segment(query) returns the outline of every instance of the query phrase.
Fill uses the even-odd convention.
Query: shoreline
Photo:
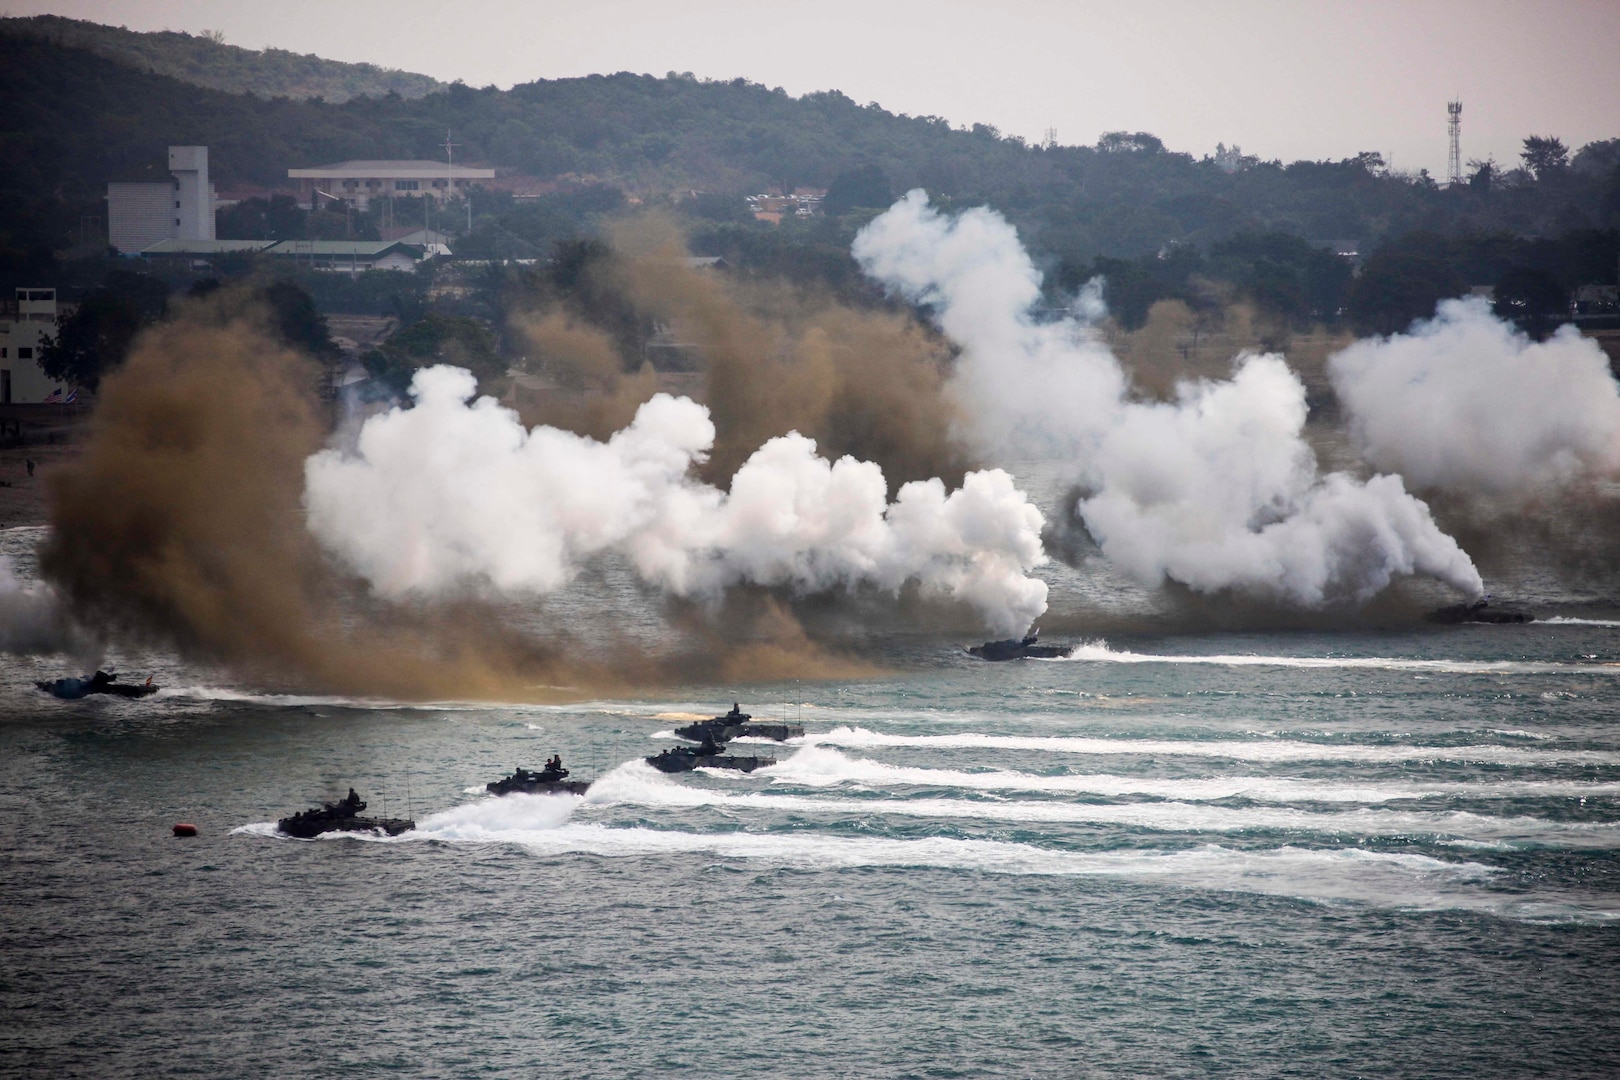
[[[50,524],[47,494],[48,478],[54,470],[76,459],[82,452],[82,446],[74,443],[37,444],[0,448],[0,528],[43,526]],[[29,475],[27,464],[31,460],[34,464],[33,476]]]

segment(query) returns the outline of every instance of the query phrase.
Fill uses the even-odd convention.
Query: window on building
[[[181,219],[176,218],[174,223],[177,227],[182,224]]]
[[[382,185],[382,181],[373,179],[374,180],[367,180],[365,185],[369,188],[380,188]]]
[[[343,188],[352,190],[358,188],[358,181],[354,180],[346,180],[343,184]]]
[[[179,200],[176,200],[174,205],[175,209],[181,209],[181,204]]]
[[[434,188],[444,188],[447,186],[447,182],[442,180],[436,180],[431,183]]]
[[[413,180],[395,180],[395,190],[401,190],[412,191],[419,190],[419,181]]]
[[[33,359],[34,348],[30,347],[18,347],[18,360],[29,360]]]
[[[0,347],[0,359],[8,359],[8,347]]]

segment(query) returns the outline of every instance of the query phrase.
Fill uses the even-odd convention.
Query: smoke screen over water
[[[764,1031],[777,1072],[824,1076],[831,1037],[839,1072],[900,1073],[968,1044],[973,1072],[1060,1076],[1100,1044],[1115,1075],[1202,1073],[1215,1054],[1237,1074],[1267,1075],[1326,1046],[1382,1075],[1410,1072],[1414,1032],[1455,1077],[1612,1073],[1619,747],[1613,738],[1614,622],[1341,633],[1361,590],[1447,560],[1452,501],[1528,497],[1410,489],[1396,472],[1322,471],[1308,451],[1299,381],[1276,355],[1147,400],[1079,318],[1044,330],[1008,305],[984,311],[1016,372],[1049,334],[1052,375],[1035,407],[992,415],[966,386],[990,362],[969,320],[942,397],[956,396],[951,437],[979,467],[954,480],[905,477],[787,431],[773,432],[718,483],[703,462],[725,422],[698,402],[648,393],[602,438],[523,424],[451,367],[423,370],[411,401],[326,436],[304,360],[276,346],[253,310],[220,299],[152,333],[107,390],[84,458],[60,479],[44,566],[80,621],[226,661],[235,676],[212,686],[190,662],[157,661],[163,692],[143,702],[63,703],[14,684],[20,721],[0,726],[0,794],[19,822],[0,863],[8,888],[8,999],[35,1018],[16,1040],[54,1075],[247,1072],[329,1071],[335,1045],[351,1068],[419,1075],[570,1068],[584,1076],[656,1075],[682,1062],[725,1077],[757,1074]],[[664,776],[645,763],[679,721],[723,709],[732,691],[756,715],[802,719],[805,738],[738,749],[778,758],[757,773]],[[1038,609],[1040,586],[1081,614],[1082,643],[1066,660],[984,665],[948,647]],[[1094,640],[1098,611],[1139,613],[1169,594],[1253,613],[1246,632]],[[399,838],[277,836],[276,818],[355,785],[380,813],[416,819]],[[486,781],[557,752],[590,788],[584,796],[484,794]],[[0,603],[34,644],[62,627],[23,565]],[[1043,516],[1070,513],[1092,547],[1071,566],[1041,563]],[[1608,499],[1602,456],[1585,454],[1562,490]],[[1252,629],[1281,613],[1323,620],[1302,634]],[[750,1001],[747,1031],[682,1018],[726,1015]],[[853,649],[893,629],[920,645]],[[692,913],[718,911],[729,932],[694,929]],[[178,806],[202,836],[169,838]],[[1097,379],[1067,379],[1078,349]],[[1591,988],[1591,1003],[1569,1007],[1568,986]],[[1124,604],[1083,607],[1116,586]]]
[[[197,303],[148,335],[106,389],[83,460],[57,477],[43,570],[79,624],[152,635],[258,674],[286,673],[320,687],[404,696],[533,696],[541,686],[610,687],[664,681],[708,652],[707,669],[739,677],[791,668],[853,672],[849,618],[802,626],[792,613],[809,599],[841,597],[855,619],[887,606],[880,625],[946,622],[999,636],[1024,632],[1048,606],[1042,514],[1016,471],[1038,461],[1074,500],[1047,512],[1077,521],[1108,566],[1147,589],[1182,588],[1252,611],[1350,613],[1403,578],[1428,578],[1469,599],[1484,592],[1479,570],[1445,523],[1469,537],[1486,499],[1549,514],[1548,488],[1576,492],[1599,515],[1612,510],[1620,441],[1620,396],[1595,347],[1567,334],[1534,346],[1478,306],[1451,304],[1407,334],[1355,343],[1329,364],[1364,471],[1322,471],[1307,440],[1305,388],[1280,354],[1237,355],[1229,379],[1181,382],[1164,401],[1143,398],[1093,325],[1105,316],[1094,285],[1066,319],[1035,320],[1041,280],[1010,226],[989,209],[947,218],[914,191],[860,233],[853,253],[872,279],[919,306],[958,353],[949,363],[934,332],[899,312],[864,313],[791,293],[728,285],[682,268],[659,225],[624,227],[618,285],[642,304],[694,327],[707,365],[708,405],[656,391],[652,377],[613,371],[610,342],[556,310],[526,315],[521,330],[578,361],[581,382],[600,390],[585,433],[521,423],[453,367],[418,371],[408,403],[348,427],[354,441],[328,445],[307,362],[276,344],[251,304],[232,296]],[[663,605],[663,623],[686,643],[670,648],[622,640],[605,650],[523,610],[571,587],[605,558],[629,570],[629,588]],[[36,596],[13,622],[57,625]],[[850,421],[852,401],[889,416],[892,426]],[[729,603],[752,589],[767,603]]]

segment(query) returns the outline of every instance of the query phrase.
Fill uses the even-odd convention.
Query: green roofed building
[[[164,240],[142,249],[140,256],[147,258],[182,259],[204,262],[219,256],[242,253],[260,254],[273,259],[295,260],[314,269],[356,273],[372,270],[410,270],[432,254],[425,246],[395,241],[337,240],[293,240],[285,241],[249,240]]]

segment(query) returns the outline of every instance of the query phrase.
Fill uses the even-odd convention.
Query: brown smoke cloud
[[[1325,371],[1326,358],[1353,342],[1353,334],[1319,327],[1296,331],[1283,320],[1233,297],[1229,287],[1213,282],[1200,282],[1205,301],[1196,309],[1179,299],[1160,300],[1151,306],[1143,326],[1128,332],[1111,321],[1104,323],[1102,334],[1139,391],[1152,398],[1172,399],[1177,384],[1189,380],[1230,378],[1234,360],[1245,353],[1282,352],[1293,371],[1301,377],[1313,401],[1332,397]]]
[[[640,405],[661,390],[678,390],[661,382],[656,371],[645,362],[634,374],[626,373],[615,341],[603,331],[578,321],[562,310],[554,309],[543,312],[521,312],[513,318],[513,328],[525,339],[545,374],[558,386],[538,402],[519,399],[514,402],[526,427],[545,424],[603,440],[630,423]]]
[[[315,394],[319,370],[307,359],[277,344],[259,312],[237,295],[192,305],[179,319],[152,329],[139,341],[125,368],[106,379],[84,454],[52,477],[49,495],[52,535],[41,555],[41,568],[81,620],[172,640],[184,650],[273,677],[296,676],[325,689],[416,697],[502,694],[561,677],[545,657],[479,636],[426,635],[406,616],[389,628],[358,622],[331,602],[344,586],[325,566],[304,530],[301,505],[304,458],[320,446],[327,429]]]
[[[317,394],[320,372],[310,360],[277,344],[260,309],[240,291],[187,305],[177,319],[146,332],[123,369],[105,380],[83,456],[53,474],[49,495],[52,531],[40,565],[78,620],[87,624],[175,643],[186,653],[224,662],[249,675],[336,692],[418,699],[542,700],[691,679],[692,656],[654,655],[623,641],[576,643],[556,634],[519,631],[496,605],[470,596],[449,603],[384,605],[332,568],[305,530],[301,503],[305,458],[323,444],[329,425]],[[734,643],[710,633],[708,666],[733,678],[839,669],[783,612],[738,621]]]
[[[718,436],[703,478],[723,486],[750,454],[769,439],[794,430],[816,439],[823,456],[849,455],[878,463],[893,490],[906,481],[939,477],[955,487],[973,463],[953,434],[959,424],[956,407],[943,390],[952,353],[943,339],[902,312],[860,310],[779,284],[751,284],[685,265],[686,248],[678,227],[669,218],[649,213],[619,221],[609,235],[618,258],[612,270],[601,270],[634,306],[665,326],[698,355],[702,381],[678,381],[643,368],[626,376],[624,360],[609,334],[582,325],[557,309],[521,314],[514,324],[564,385],[580,388],[545,411],[524,412],[564,428],[600,437],[624,425],[640,403],[662,388],[688,393],[709,406]]]

